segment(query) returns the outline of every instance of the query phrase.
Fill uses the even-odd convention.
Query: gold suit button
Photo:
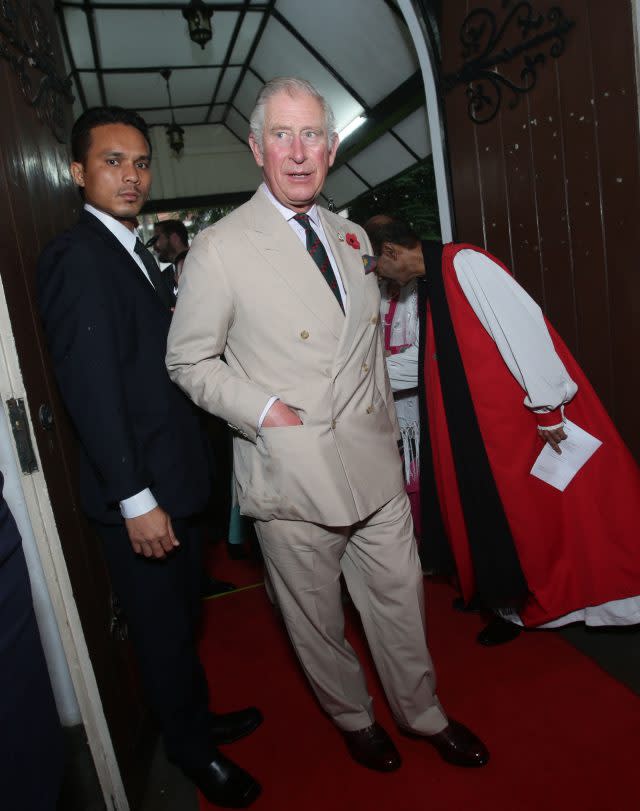
[[[365,373],[368,372],[369,368],[368,364],[364,363],[362,367],[362,371]]]
[[[370,414],[374,411],[373,406],[369,405],[366,410],[368,414]]]
[[[332,420],[331,424],[331,428],[334,429],[335,429],[336,425],[336,420]]]
[[[374,315],[371,319],[371,324],[376,325],[378,322],[378,315]]]
[[[302,330],[300,333],[300,337],[304,340],[308,339],[309,337],[309,332],[306,330]]]

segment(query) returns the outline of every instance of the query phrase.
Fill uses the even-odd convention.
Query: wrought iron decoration
[[[460,35],[464,63],[458,72],[442,76],[442,84],[445,94],[459,84],[467,85],[468,115],[475,124],[489,123],[496,116],[501,106],[503,90],[511,91],[512,96],[508,104],[510,109],[516,107],[522,95],[532,90],[536,83],[538,67],[546,62],[545,46],[550,42],[549,55],[557,59],[564,51],[566,34],[576,23],[566,18],[562,10],[557,5],[550,8],[546,14],[536,12],[531,2],[517,2],[513,6],[513,0],[502,0],[502,9],[509,9],[503,22],[499,25],[495,13],[486,8],[478,8],[469,13],[461,26]],[[496,71],[499,66],[514,61],[522,56],[522,68],[519,75],[520,85]],[[509,35],[515,35],[516,41],[511,47],[504,44]]]
[[[65,141],[64,120],[64,102],[73,103],[70,79],[61,77],[57,71],[53,42],[43,13],[38,3],[33,0],[0,0],[0,58],[7,61],[17,76],[21,92],[29,104],[36,109],[38,117],[47,124],[60,142]]]

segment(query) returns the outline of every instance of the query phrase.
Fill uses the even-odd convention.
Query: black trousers
[[[134,553],[125,526],[94,525],[102,540],[113,587],[126,616],[130,638],[137,656],[147,699],[160,725],[168,758],[182,768],[199,768],[211,762],[215,751],[209,730],[208,689],[205,674],[197,654],[196,635],[201,605],[200,589],[202,568],[201,534],[198,520],[175,519],[171,522],[181,546],[163,560],[148,559]]]
[[[52,811],[56,808],[64,767],[64,750],[61,727],[55,704],[33,606],[28,572],[21,543],[0,564],[0,806],[7,811]],[[10,515],[6,515],[0,533],[18,533]]]

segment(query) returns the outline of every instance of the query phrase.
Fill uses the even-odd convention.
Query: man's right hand
[[[271,407],[264,418],[261,428],[268,428],[283,427],[301,425],[302,423],[297,413],[290,408],[278,399]]]
[[[161,507],[158,506],[148,512],[135,518],[125,519],[125,524],[135,554],[141,554],[148,558],[164,559],[167,554],[180,545],[174,534],[170,517]]]

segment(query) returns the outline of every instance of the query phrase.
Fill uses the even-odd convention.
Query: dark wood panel
[[[546,61],[537,66],[537,84],[513,110],[508,107],[510,93],[504,91],[501,110],[493,122],[479,126],[470,121],[464,87],[457,86],[444,97],[454,204],[459,239],[483,244],[511,265],[517,279],[539,301],[576,356],[634,452],[640,457],[640,435],[635,403],[640,393],[640,375],[634,362],[640,327],[640,275],[635,270],[632,236],[640,219],[639,140],[631,0],[605,4],[599,0],[564,0],[562,11],[577,24],[567,35],[565,50],[557,60],[549,57],[550,44],[545,45]],[[483,7],[495,12],[499,25],[517,4],[493,0],[481,3],[453,0],[443,6],[442,35],[443,74],[453,73],[462,64],[460,30],[467,12]],[[498,68],[505,77],[518,80],[522,60]],[[499,47],[517,44],[518,30],[514,24]]]
[[[577,320],[570,235],[566,201],[566,169],[564,160],[562,119],[560,115],[556,65],[554,64],[541,71],[536,88],[526,99],[530,120],[536,124],[530,127],[530,138],[534,175],[533,179],[539,235],[545,313],[575,354],[577,347]]]
[[[627,14],[611,15],[609,5],[592,0],[589,4],[594,91],[594,109],[596,117],[601,191],[601,207],[607,254],[607,280],[611,317],[611,356],[613,379],[612,413],[620,430],[630,441],[636,453],[640,457],[640,437],[637,402],[640,395],[640,370],[636,361],[636,353],[640,343],[640,275],[635,268],[634,239],[640,220],[640,185],[638,161],[629,160],[629,156],[638,155],[638,126],[637,95],[634,80],[634,47],[633,28],[627,23],[631,18],[630,2],[622,0],[621,5],[627,6]],[[615,44],[616,59],[611,58],[611,42]]]
[[[496,117],[492,122],[476,127],[475,137],[477,145],[478,167],[483,204],[482,209],[483,226],[486,237],[486,248],[509,266],[513,266],[513,254],[511,240],[510,210],[508,206],[504,157],[504,146],[500,117]]]
[[[532,164],[531,133],[538,125],[537,119],[529,115],[528,100],[524,97],[512,109],[504,103],[499,119],[503,146],[502,157],[505,178],[506,204],[509,214],[511,257],[511,268],[516,279],[542,307],[546,304],[542,280],[534,175],[534,168]],[[509,81],[520,83],[520,66],[516,63],[509,63],[501,68],[501,74]]]
[[[559,89],[561,104],[561,117],[564,135],[564,158],[567,181],[567,198],[574,266],[574,283],[578,326],[577,357],[606,407],[610,407],[612,399],[612,374],[610,354],[609,304],[606,280],[606,261],[603,228],[600,209],[598,150],[594,112],[588,12],[584,0],[569,0],[565,4],[566,15],[578,21],[570,36],[565,55],[558,62]]]
[[[450,163],[455,169],[451,174],[456,224],[455,238],[459,241],[467,242],[486,247],[482,215],[483,200],[480,188],[478,168],[479,164],[474,134],[470,132],[465,91],[464,87],[458,86],[451,91],[446,98],[445,117]],[[468,0],[449,0],[447,12],[443,19],[442,42],[443,74],[454,72],[462,61],[461,48],[458,36],[459,26],[467,12]]]

